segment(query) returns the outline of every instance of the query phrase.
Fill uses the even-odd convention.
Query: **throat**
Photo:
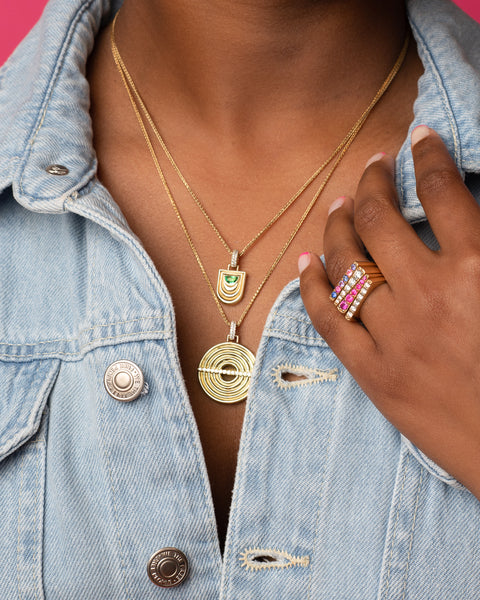
[[[235,137],[236,141],[263,136],[268,128],[279,136],[278,122],[287,133],[291,127],[300,134],[299,126],[302,118],[309,118],[308,127],[318,127],[318,115],[330,114],[324,125],[336,118],[339,102],[347,113],[356,111],[368,101],[371,90],[376,89],[393,63],[401,47],[407,27],[404,0],[363,0],[281,1],[225,2],[205,1],[200,9],[197,0],[125,0],[118,19],[117,33],[120,50],[136,81],[142,81],[142,95],[156,117],[162,115],[165,123],[171,122],[174,113],[181,113],[183,121],[191,127],[215,129],[219,137]]]

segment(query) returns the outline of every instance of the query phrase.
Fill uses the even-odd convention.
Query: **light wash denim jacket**
[[[472,600],[480,598],[480,502],[400,435],[373,406],[308,320],[295,280],[282,291],[265,325],[248,399],[225,554],[220,554],[208,479],[197,429],[186,392],[177,355],[174,315],[170,296],[149,258],[106,189],[96,180],[85,63],[101,24],[105,24],[119,5],[106,0],[51,0],[42,19],[0,73],[0,600],[115,600],[194,599],[253,600]],[[442,135],[475,194],[480,197],[480,28],[446,0],[411,0],[409,16],[425,71],[420,81],[413,126],[426,122]],[[108,365],[123,358],[140,365],[148,385],[136,401],[122,404],[107,394],[102,380]],[[180,586],[168,589],[157,587],[147,578],[147,559],[162,547],[178,547],[189,559],[190,574]],[[409,143],[405,141],[397,160],[397,182],[404,212],[425,240],[434,243],[416,195]],[[51,164],[66,165],[70,174],[56,177],[45,170]],[[284,381],[283,371],[306,374],[304,381]],[[271,563],[254,560],[260,555],[271,555]]]

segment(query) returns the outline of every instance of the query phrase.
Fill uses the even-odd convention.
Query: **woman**
[[[125,0],[124,4],[102,0],[51,1],[40,25],[4,68],[1,97],[2,243],[3,411],[2,512],[5,521],[0,588],[4,598],[155,598],[175,594],[182,598],[475,598],[479,590],[477,535],[480,527],[479,418],[475,365],[478,343],[476,315],[479,210],[475,200],[479,167],[478,93],[480,50],[477,26],[445,0],[412,1],[406,9],[403,0],[204,2],[157,0]],[[350,322],[329,298],[354,261],[362,261],[373,282]],[[439,134],[468,178],[467,190]]]

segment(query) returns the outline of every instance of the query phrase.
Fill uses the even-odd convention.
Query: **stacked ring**
[[[375,263],[368,261],[356,261],[350,267],[331,293],[330,298],[334,303],[338,310],[344,315],[347,320],[350,320],[358,314],[360,308],[368,293],[386,281],[385,278]]]

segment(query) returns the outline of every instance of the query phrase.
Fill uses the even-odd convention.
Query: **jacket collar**
[[[95,35],[113,12],[119,8],[122,0],[51,0],[47,5],[42,18],[10,58],[0,73],[0,190],[12,184],[15,197],[25,207],[38,212],[63,212],[66,199],[75,191],[85,188],[95,176],[96,162],[92,144],[92,131],[89,113],[89,89],[85,75],[87,58],[93,47]],[[69,168],[68,176],[51,175],[45,170],[53,163]]]
[[[120,7],[123,0],[50,0],[40,21],[15,52],[0,72],[0,191],[11,185],[17,201],[30,210],[51,213],[65,212],[65,201],[75,192],[87,189],[95,178],[96,164],[89,111],[89,92],[85,72],[87,58],[93,47],[95,35]],[[462,172],[480,173],[480,38],[478,25],[448,0],[408,0],[408,8],[410,21],[424,69],[420,82],[411,129],[423,122],[440,132]],[[424,220],[424,214],[415,192],[413,165],[408,136],[397,158],[397,179],[405,215],[411,221]],[[69,169],[68,175],[59,177],[48,173],[45,168],[53,164],[63,165]]]

